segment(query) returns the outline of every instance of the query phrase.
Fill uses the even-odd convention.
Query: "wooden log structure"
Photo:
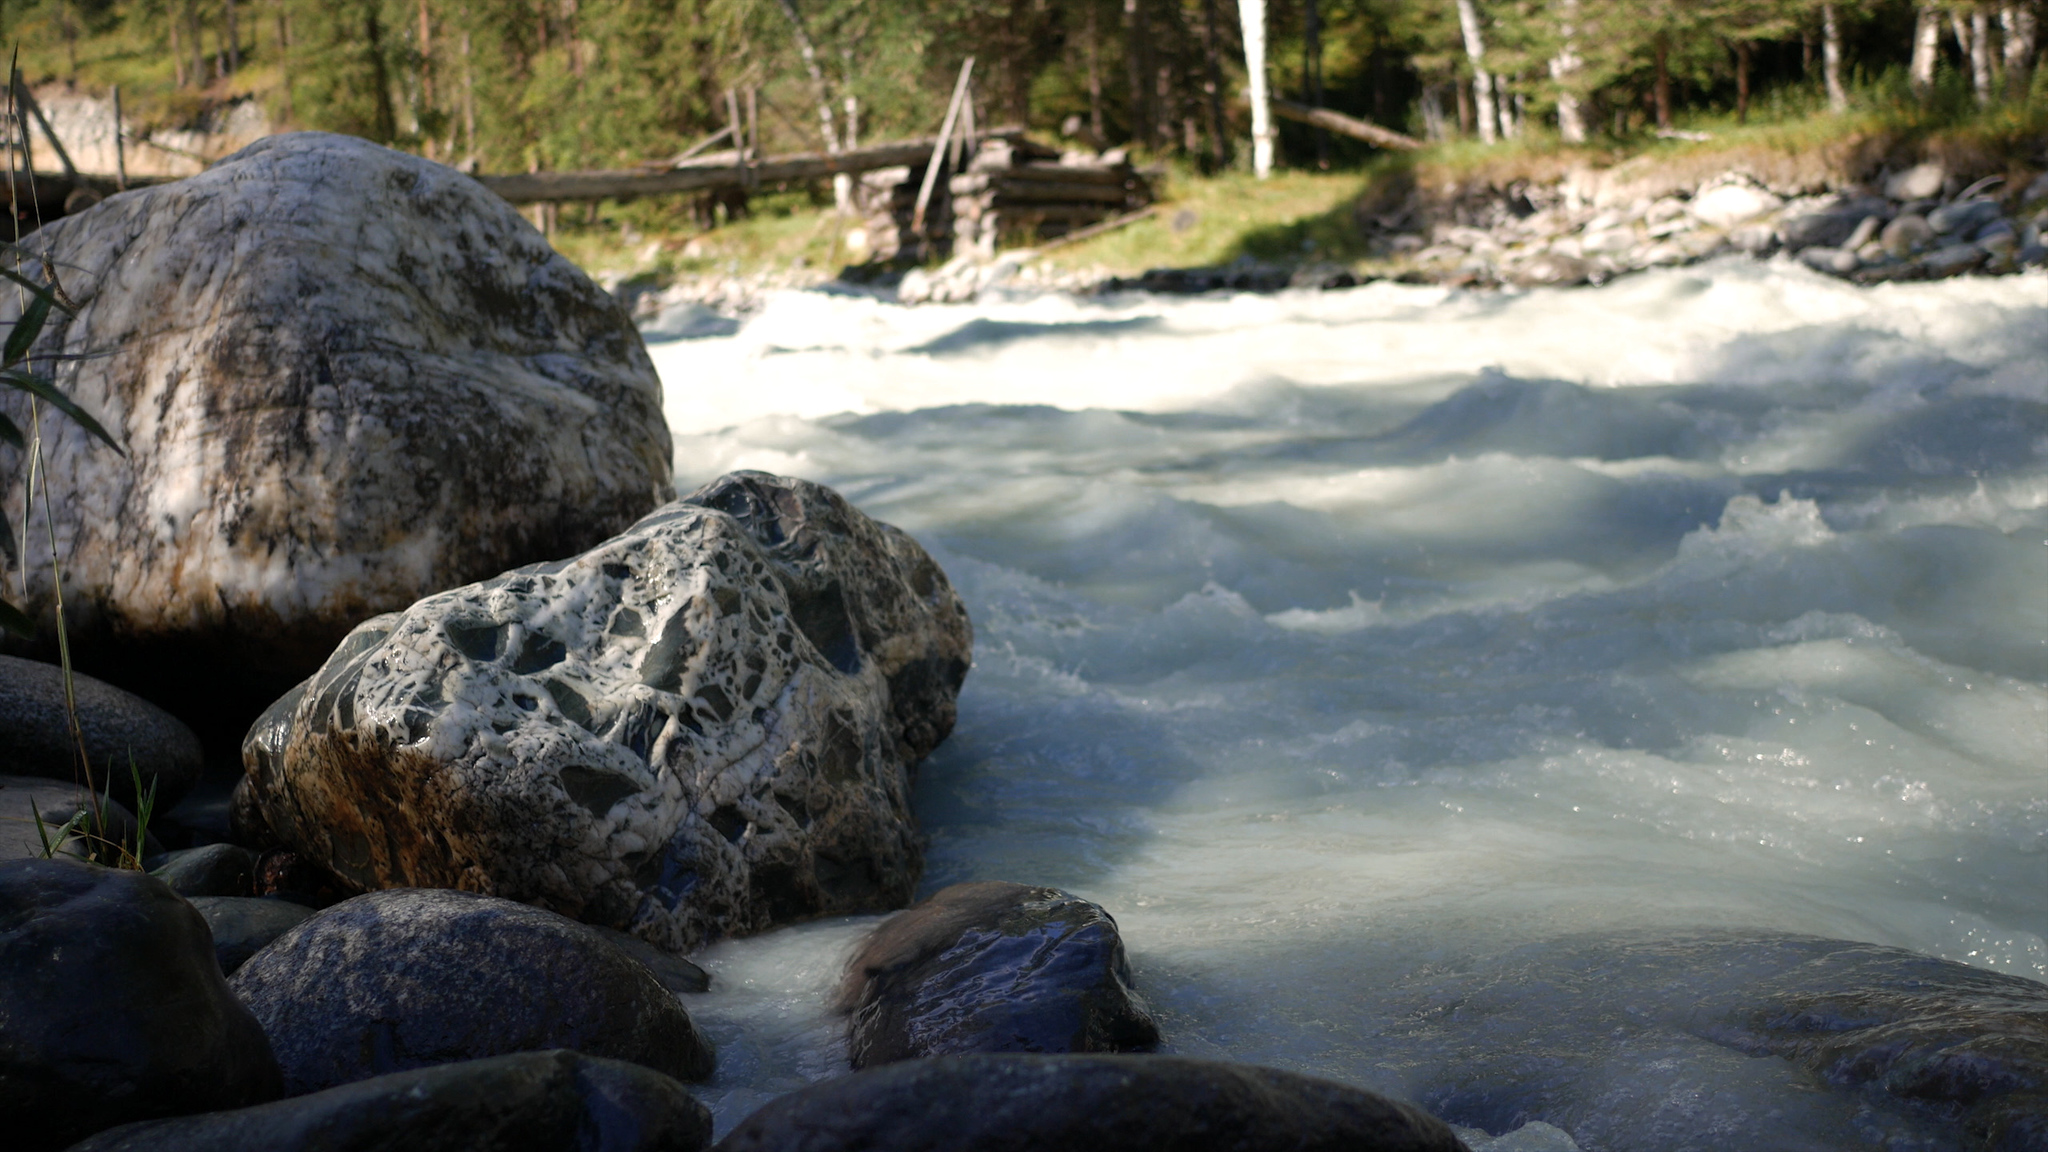
[[[1383,148],[1411,150],[1426,147],[1423,142],[1395,131],[1332,110],[1275,98],[1270,101],[1273,112],[1279,116],[1356,138]]]

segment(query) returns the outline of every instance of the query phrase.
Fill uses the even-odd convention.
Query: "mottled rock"
[[[50,428],[49,473],[63,555],[70,644],[84,667],[152,698],[203,731],[232,722],[231,739],[266,702],[309,673],[361,619],[515,565],[573,553],[609,536],[670,497],[671,459],[658,379],[626,312],[500,199],[458,171],[347,136],[296,132],[264,139],[193,177],[120,195],[36,233],[83,305],[74,319],[54,315],[37,349],[78,355],[51,368],[58,382],[127,446],[127,457],[96,447],[68,420]],[[19,450],[0,444],[0,507],[20,509],[26,473]],[[49,565],[28,565],[28,611],[50,616]],[[26,427],[24,398],[0,390],[0,409]],[[28,534],[41,539],[43,501],[37,501]],[[0,299],[0,323],[18,306],[11,293]],[[33,652],[53,651],[48,628]]]
[[[229,844],[215,844],[171,853],[150,861],[150,873],[184,897],[237,897],[254,895],[255,857],[245,849]]]
[[[1916,213],[1904,213],[1890,221],[1880,233],[1879,240],[1887,252],[1896,258],[1902,258],[1922,249],[1932,242],[1935,234],[1925,217]]]
[[[295,850],[361,887],[456,887],[535,903],[681,951],[719,933],[746,933],[807,916],[897,907],[907,901],[921,869],[921,846],[908,803],[910,768],[949,732],[972,644],[966,612],[937,565],[904,533],[866,518],[825,487],[753,472],[722,478],[585,554],[443,593],[357,628],[315,678],[274,705],[244,745],[251,789],[270,829]]]
[[[1462,1152],[1466,1147],[1445,1124],[1414,1106],[1345,1085],[1267,1068],[1164,1056],[1006,1054],[945,1057],[894,1064],[831,1080],[779,1098],[745,1119],[715,1147],[721,1152],[1062,1152],[1078,1149],[1113,1149],[1130,1152]]]
[[[1744,183],[1728,183],[1701,190],[1689,204],[1687,208],[1693,217],[1710,226],[1727,229],[1763,216],[1780,208],[1784,201],[1767,191]]]
[[[1932,162],[1926,162],[1891,175],[1885,180],[1884,189],[1885,195],[1894,200],[1909,201],[1930,198],[1940,195],[1947,179],[1947,172],[1942,165]]]
[[[130,757],[146,788],[154,783],[157,810],[168,810],[187,794],[202,772],[203,756],[199,741],[184,723],[146,700],[76,671],[72,678],[79,723],[94,770],[93,784],[131,807],[135,800]],[[63,669],[58,665],[0,655],[0,774],[38,776],[79,783],[76,745],[67,715]]]
[[[840,996],[840,1009],[849,1013],[849,1056],[855,1069],[911,1058],[986,1052],[1123,1052],[1149,1050],[1159,1042],[1159,1030],[1133,992],[1125,951],[1114,919],[1101,907],[1054,888],[985,881],[950,886],[878,926],[849,961]]]
[[[84,790],[45,778],[29,776],[0,776],[0,861],[43,857],[45,835],[62,856],[80,859],[103,857],[116,850],[106,839],[133,849],[139,822],[124,806],[104,795],[96,806]],[[92,813],[82,827],[70,837],[59,834],[76,813]],[[146,856],[162,851],[150,836],[143,847]],[[44,826],[39,832],[38,817]]]
[[[131,1121],[260,1103],[280,1095],[279,1071],[260,1027],[225,985],[200,914],[161,883],[144,875],[61,859],[0,861],[0,1125],[9,1147],[29,1152],[59,1149],[98,1130]]]
[[[188,899],[206,922],[212,934],[214,952],[223,974],[231,975],[254,954],[283,934],[314,914],[314,909],[281,900],[250,897],[221,897],[199,896]]]
[[[391,890],[348,900],[293,927],[239,967],[230,983],[268,1034],[291,1095],[309,1092],[396,1071],[517,1052],[561,1048],[637,1063],[683,1079],[702,1079],[711,1073],[713,1055],[676,999],[649,971],[587,926],[538,908],[470,893],[440,890]]]
[[[394,1073],[256,1107],[130,1125],[102,1133],[77,1146],[72,1152],[218,1152],[235,1149],[269,1152],[640,1152],[695,1152],[710,1142],[711,1114],[672,1079],[636,1065],[558,1050],[516,1054]]]

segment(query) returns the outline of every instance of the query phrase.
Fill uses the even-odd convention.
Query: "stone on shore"
[[[200,896],[187,898],[205,920],[213,938],[214,953],[224,975],[231,975],[252,956],[284,933],[314,914],[313,909],[286,901],[245,896],[235,897]]]
[[[75,1147],[73,1152],[413,1152],[693,1152],[709,1144],[713,1125],[709,1112],[672,1079],[633,1064],[559,1050],[508,1055],[391,1074],[255,1107],[130,1125],[102,1133]]]
[[[587,926],[538,908],[465,892],[438,890],[391,890],[357,897],[307,919],[244,962],[229,982],[270,1036],[289,1094],[301,1094],[403,1070],[518,1052],[561,1048],[636,1063],[681,1079],[702,1079],[711,1074],[713,1055],[676,999],[649,970]]]
[[[347,136],[298,132],[266,138],[190,178],[116,195],[35,234],[81,306],[75,318],[53,315],[37,354],[75,356],[52,369],[56,382],[126,445],[121,457],[66,420],[44,421],[51,495],[62,540],[69,641],[82,666],[155,700],[210,736],[232,737],[271,699],[310,672],[361,619],[517,565],[573,553],[609,536],[670,497],[671,443],[661,412],[661,386],[627,313],[502,200],[456,170]],[[20,450],[0,444],[0,506],[19,509],[27,473]],[[49,565],[28,564],[26,610],[47,622],[52,606]],[[0,410],[27,426],[23,394],[0,389]],[[55,629],[46,626],[31,652],[54,652]],[[43,501],[36,501],[28,537],[41,538]],[[18,306],[5,294],[0,323]]]
[[[1115,1149],[1119,1152],[1460,1152],[1466,1148],[1448,1126],[1414,1106],[1346,1085],[1261,1067],[1164,1056],[1006,1054],[944,1057],[893,1064],[817,1084],[771,1102],[741,1123],[715,1147],[721,1152],[1055,1152],[1079,1149]]]
[[[89,794],[80,788],[38,776],[0,776],[0,860],[43,858],[45,835],[61,856],[74,859],[96,858],[114,851],[104,840],[111,840],[132,850],[139,826],[133,814],[116,801],[103,795],[96,806]],[[68,836],[59,835],[66,824],[78,813],[86,813],[86,822]],[[162,850],[152,836],[146,836],[143,852],[150,856]],[[104,837],[98,836],[102,819],[104,823]]]
[[[196,848],[177,851],[149,861],[151,873],[179,894],[188,898],[203,897],[239,897],[254,896],[256,858],[247,850],[231,844],[213,844]]]
[[[259,1024],[229,990],[218,967],[205,922],[193,908],[160,882],[142,874],[61,859],[0,861],[0,1129],[9,1148],[30,1152],[60,1149],[96,1131],[132,1121],[250,1105],[277,1098],[281,1090],[279,1070]]]
[[[148,701],[82,673],[72,673],[73,697],[94,775],[93,784],[132,809],[135,802],[134,772],[139,772],[146,790],[153,782],[156,811],[167,811],[188,793],[202,772],[203,756],[198,739],[184,723]],[[67,709],[63,668],[59,665],[0,655],[0,774],[46,777],[80,784],[76,743]]]
[[[901,907],[922,870],[921,844],[909,805],[910,768],[948,733],[972,646],[966,611],[938,567],[908,535],[867,518],[825,487],[755,472],[721,478],[585,554],[439,594],[358,627],[315,678],[278,702],[252,731],[244,749],[252,797],[270,831],[296,851],[362,888],[448,886],[531,902],[683,952],[718,934],[752,932],[805,917]]]
[[[1703,190],[1693,198],[1688,207],[1692,216],[1707,225],[1725,230],[1775,211],[1783,205],[1782,199],[1763,189],[1744,183],[1726,183]]]
[[[1146,1051],[1158,1044],[1159,1028],[1135,996],[1123,945],[1114,919],[1101,907],[1054,888],[987,881],[950,886],[876,927],[849,962],[839,1004],[849,1014],[849,1056],[855,1069],[920,1057],[994,1052],[1081,1053]]]

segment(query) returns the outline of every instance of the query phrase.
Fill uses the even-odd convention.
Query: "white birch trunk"
[[[1823,64],[1824,82],[1831,111],[1838,113],[1848,110],[1848,101],[1841,74],[1842,56],[1842,39],[1836,6],[1830,2],[1821,6],[1823,22]]]
[[[1990,42],[1989,14],[1981,8],[1972,13],[1970,20],[1970,58],[1973,86],[1977,101],[1982,106],[1991,102],[1993,81]]]
[[[1498,139],[1499,127],[1493,80],[1484,65],[1485,49],[1475,0],[1456,0],[1464,45],[1473,70],[1473,86],[1477,124],[1481,140],[1490,144]]]
[[[2029,93],[2037,47],[2037,29],[2036,16],[2029,3],[2002,5],[2000,16],[2005,39],[2004,54],[2008,95],[2015,99],[2024,99]]]
[[[1940,15],[1933,6],[1924,4],[1918,10],[1913,49],[1909,71],[1910,83],[1914,90],[1924,92],[1932,88],[1938,52],[1940,28]]]
[[[1239,4],[1252,109],[1253,164],[1256,177],[1263,180],[1269,176],[1273,166],[1274,140],[1269,93],[1266,74],[1266,29],[1264,0],[1239,0]]]
[[[1588,137],[1580,99],[1572,86],[1574,77],[1583,63],[1576,49],[1576,23],[1579,12],[1579,0],[1560,0],[1559,8],[1561,41],[1559,52],[1549,61],[1549,73],[1557,89],[1557,113],[1560,137],[1567,143],[1584,143]]]

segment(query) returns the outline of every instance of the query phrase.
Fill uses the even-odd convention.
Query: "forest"
[[[192,123],[232,99],[259,99],[274,123],[355,134],[481,173],[613,167],[677,153],[729,123],[737,92],[751,97],[764,152],[841,149],[934,131],[963,58],[978,60],[973,96],[978,123],[1015,125],[1097,147],[1120,145],[1208,170],[1243,164],[1249,132],[1244,27],[1262,8],[1272,92],[1435,140],[1549,138],[1571,143],[1679,133],[1696,116],[1791,118],[1871,99],[1981,107],[2028,100],[2036,82],[2038,3],[1913,3],[1903,0],[1248,0],[1152,0],[382,0],[0,0],[0,28],[30,83],[67,82],[96,91],[120,84],[132,111],[158,124]],[[1288,123],[1277,139],[1282,164],[1325,168],[1359,160],[1368,146]]]

